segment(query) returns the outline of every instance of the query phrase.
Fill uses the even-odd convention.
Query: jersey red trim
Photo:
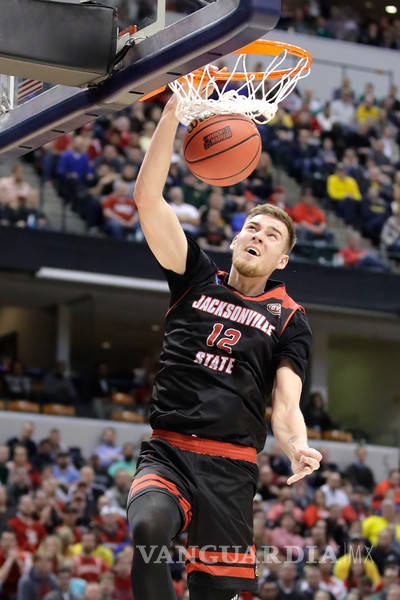
[[[206,455],[217,456],[247,461],[256,464],[257,453],[255,448],[248,447],[235,444],[197,437],[164,430],[154,430],[151,438],[154,439],[156,438],[165,440],[173,446],[183,450]]]
[[[178,299],[168,310],[165,315],[165,319],[167,317],[172,310],[184,297],[193,287],[193,285],[191,286],[189,286],[185,291]]]

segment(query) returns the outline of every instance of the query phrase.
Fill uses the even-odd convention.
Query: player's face
[[[233,254],[232,261],[233,265],[240,274],[246,277],[263,277],[268,276],[276,269],[284,269],[289,259],[287,252],[288,240],[288,231],[285,224],[275,217],[260,214],[250,218],[245,223],[242,229],[235,237],[232,242],[231,247]]]

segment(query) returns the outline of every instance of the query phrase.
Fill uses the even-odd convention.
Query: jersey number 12
[[[224,337],[218,339],[222,331],[223,331],[224,325],[220,323],[214,323],[213,329],[211,333],[208,337],[206,342],[208,346],[212,346],[216,345],[220,350],[223,350],[230,354],[233,352],[231,346],[235,345],[240,340],[241,336],[241,332],[235,329],[230,328],[226,329],[224,333]]]

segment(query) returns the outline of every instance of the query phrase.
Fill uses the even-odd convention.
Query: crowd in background
[[[17,435],[1,441],[0,448],[0,599],[6,600],[132,600],[130,573],[132,554],[131,538],[125,517],[125,509],[139,449],[127,440],[119,439],[114,427],[106,427],[98,443],[86,457],[80,447],[68,447],[59,428],[51,428],[44,439],[36,439],[33,422],[25,422]],[[258,594],[241,593],[242,600],[400,600],[400,470],[394,469],[382,480],[378,481],[369,465],[366,447],[358,446],[347,464],[338,465],[333,462],[326,448],[320,448],[323,456],[320,470],[290,487],[285,484],[291,468],[276,443],[268,453],[264,452],[258,456],[259,478],[253,504],[254,520],[254,540],[257,557]],[[178,600],[189,600],[183,557],[186,533],[173,540],[168,559]]]
[[[345,2],[336,2],[332,3],[328,0],[308,0],[301,2],[297,0],[282,0],[282,16],[277,27],[298,33],[336,39],[392,49],[400,49],[400,17],[387,14],[375,19],[368,16],[367,5],[363,15],[358,11],[356,6]]]
[[[259,126],[264,148],[258,166],[246,180],[232,187],[211,187],[194,177],[187,168],[182,153],[183,125],[178,130],[164,193],[185,230],[195,236],[203,248],[224,251],[228,250],[232,238],[241,227],[249,211],[254,205],[267,201],[285,209],[295,220],[298,241],[293,257],[325,263],[384,271],[400,260],[400,102],[396,86],[392,86],[385,97],[378,99],[373,84],[367,83],[361,96],[355,92],[346,76],[341,86],[332,91],[330,98],[317,99],[311,90],[296,90],[281,104],[275,117],[267,126]],[[144,241],[133,197],[136,177],[167,98],[165,93],[145,103],[138,102],[114,117],[103,117],[73,133],[64,135],[37,151],[31,157],[44,185],[53,185],[64,203],[82,218],[89,233],[103,233],[117,240]],[[46,216],[38,207],[38,193],[24,179],[23,165],[16,165],[9,177],[0,178],[0,224],[37,228],[48,228]],[[340,245],[327,224],[327,211],[336,213],[344,227],[349,227],[348,242]],[[301,191],[297,198],[282,185],[276,167],[284,170],[299,184]]]

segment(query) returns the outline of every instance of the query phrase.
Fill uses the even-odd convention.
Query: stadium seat
[[[0,401],[0,410],[5,410],[5,402],[1,400]]]
[[[122,421],[136,423],[144,423],[144,419],[143,415],[140,414],[132,411],[122,410],[116,410],[118,411],[113,411],[112,416],[112,420],[117,421]]]
[[[68,406],[60,404],[49,404],[44,406],[42,412],[45,414],[50,415],[71,416],[75,416],[75,408],[72,406]]]
[[[351,442],[353,441],[353,437],[351,433],[338,430],[329,430],[331,431],[327,431],[323,432],[323,436],[322,436],[324,440],[334,441],[347,442]]]
[[[320,431],[314,429],[308,428],[307,429],[307,435],[309,439],[321,439],[322,436]]]
[[[11,411],[27,412],[40,413],[40,407],[38,403],[31,402],[24,400],[13,400],[8,403],[7,409]]]
[[[135,399],[130,395],[125,393],[117,392],[112,395],[112,402],[116,404],[123,405],[134,405],[135,403]]]

